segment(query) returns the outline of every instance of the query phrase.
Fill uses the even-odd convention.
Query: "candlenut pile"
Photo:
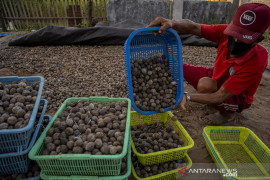
[[[0,175],[0,179],[3,180],[18,180],[28,178],[36,177],[40,175],[40,168],[36,162],[35,161],[31,161],[29,167],[28,172],[24,174],[24,173],[17,174],[7,175],[3,176],[5,175]]]
[[[25,80],[23,80],[19,82],[7,83],[0,83],[0,130],[7,129],[17,129],[25,127],[28,123],[30,119],[35,103],[39,88],[39,82],[28,85]]]
[[[131,131],[132,139],[133,141],[137,151],[142,154],[152,153],[155,152],[162,151],[174,148],[178,148],[185,143],[184,142],[183,140],[179,138],[179,132],[173,130],[172,125],[170,122],[167,128],[163,123],[157,123],[155,124],[148,124],[133,126],[131,127],[132,133]]]
[[[132,162],[136,173],[139,177],[144,178],[145,178],[159,174],[173,170],[178,169],[182,167],[185,167],[186,165],[185,161],[182,159],[177,160],[163,163],[147,166],[143,166],[138,160],[136,156],[136,155],[133,154],[132,157]]]
[[[133,93],[135,104],[138,108],[144,111],[155,111],[164,112],[164,108],[169,107],[174,108],[177,87],[177,82],[172,79],[172,73],[169,69],[169,60],[163,55],[157,55],[147,59],[143,59],[140,61],[134,61],[131,65],[132,79],[133,89]]]
[[[75,154],[80,154],[82,153],[98,155],[111,155],[120,154],[122,151],[124,140],[128,102],[126,101],[115,102],[101,105],[103,104],[96,103],[90,100],[88,101],[81,101],[69,102],[65,109],[55,120],[52,127],[48,130],[47,135],[44,141],[46,147],[43,152],[43,155]]]

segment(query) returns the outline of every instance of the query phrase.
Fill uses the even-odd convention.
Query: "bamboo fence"
[[[106,0],[0,0],[0,7],[3,14],[3,18],[6,25],[10,29],[18,30],[23,29],[38,29],[50,25],[64,26],[81,27],[86,27],[91,26],[100,21],[106,22]]]

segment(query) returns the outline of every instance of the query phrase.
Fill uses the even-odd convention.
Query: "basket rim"
[[[47,160],[81,160],[90,159],[88,160],[97,159],[110,159],[114,160],[123,158],[127,153],[128,139],[129,134],[130,130],[130,112],[131,106],[130,99],[126,98],[113,98],[101,96],[91,96],[89,97],[79,97],[69,98],[64,101],[50,122],[44,130],[28,155],[30,159],[38,161]],[[124,141],[123,150],[120,154],[114,155],[102,155],[82,154],[72,154],[52,155],[36,155],[37,152],[40,148],[46,135],[48,130],[50,129],[53,124],[54,121],[58,116],[65,108],[66,103],[71,101],[88,100],[97,100],[99,99],[121,101],[128,101],[128,107],[126,123],[125,136]],[[100,101],[95,101],[98,102]]]
[[[27,154],[31,149],[36,141],[38,137],[38,134],[42,125],[43,121],[45,117],[45,112],[47,108],[48,102],[47,100],[43,99],[42,98],[40,103],[44,104],[41,114],[40,119],[39,117],[38,124],[37,123],[36,128],[34,134],[30,136],[31,138],[31,140],[28,146],[25,150],[16,152],[4,153],[0,153],[0,158],[6,158],[15,156],[19,156]]]
[[[264,150],[266,152],[270,155],[270,151],[268,147],[257,137],[255,133],[248,128],[240,126],[208,126],[203,129],[203,136],[206,142],[206,143],[210,148],[218,162],[222,168],[223,169],[224,169],[226,173],[228,171],[225,169],[230,169],[227,167],[227,163],[225,163],[219,152],[215,146],[208,133],[208,131],[213,130],[232,130],[247,131],[260,145]],[[232,177],[228,175],[229,178],[232,179],[243,179],[241,178],[248,179],[253,179],[257,177],[236,177],[232,178]],[[258,177],[261,179],[269,179],[269,177]]]
[[[208,126],[204,127],[203,131],[207,134],[208,134],[207,132],[211,130],[246,130],[250,132],[252,132],[250,129],[242,126]]]
[[[213,145],[215,145],[212,142],[211,138],[209,136],[208,131],[213,130],[233,130],[246,131],[261,145],[264,150],[268,152],[268,154],[270,154],[270,150],[261,140],[253,131],[246,127],[238,126],[217,126],[219,127],[215,126],[208,126],[203,129],[203,133],[205,133],[206,137],[210,140]]]
[[[25,79],[29,81],[39,82],[39,88],[38,93],[35,104],[34,103],[34,108],[32,111],[32,113],[30,119],[28,123],[24,128],[7,130],[0,130],[0,135],[10,134],[21,133],[29,130],[33,127],[34,123],[32,123],[36,120],[36,116],[41,98],[42,90],[43,90],[44,78],[41,76],[31,76],[27,77],[11,76],[3,76],[5,77],[0,77],[0,80],[1,84],[4,80],[5,81],[4,83],[17,81],[17,82],[22,80]]]
[[[132,173],[137,180],[147,180],[158,179],[159,177],[171,174],[178,173],[179,170],[183,168],[183,167],[169,171],[161,173],[162,174],[159,174],[145,178],[141,178],[137,175],[133,165],[133,162],[131,162],[131,165]],[[186,165],[187,169],[190,169],[192,165],[192,161],[188,154],[187,154],[181,159],[185,159],[185,157],[187,161],[184,162],[187,164],[187,167]]]
[[[41,179],[40,175],[38,176],[28,178],[20,179],[21,180],[40,180]]]
[[[179,127],[180,125],[181,130],[186,136],[189,142],[187,146],[176,148],[166,150],[162,151],[154,152],[152,153],[142,154],[137,151],[135,145],[134,145],[132,137],[131,138],[131,143],[132,149],[135,155],[140,157],[147,158],[149,156],[154,156],[167,154],[176,152],[180,150],[187,150],[193,147],[194,146],[194,142],[190,135],[188,133],[179,121],[175,121],[175,122]],[[161,115],[163,114],[167,114],[171,116],[173,116],[173,115],[171,111],[167,111],[169,112],[160,113]],[[131,114],[137,113],[136,111],[132,111]]]
[[[125,62],[126,68],[126,72],[131,75],[131,68],[127,69],[127,66],[130,65],[130,58],[127,58],[127,54],[130,54],[130,49],[126,47],[129,46],[132,40],[136,34],[141,32],[158,31],[160,27],[161,26],[158,26],[154,27],[147,27],[138,29],[132,32],[128,38],[125,42],[124,47]],[[151,115],[161,113],[158,111],[143,111],[136,106],[134,102],[133,91],[133,86],[129,87],[132,92],[130,94],[128,90],[128,95],[131,100],[132,107],[133,107],[135,111],[139,112],[140,114],[147,115]],[[183,70],[182,72],[179,68],[180,76],[180,81],[182,82],[179,88],[180,88],[181,91],[179,99],[174,98],[177,101],[173,106],[176,108],[180,103],[182,101],[184,89],[183,82],[184,84],[183,75]],[[181,50],[180,52],[180,46],[182,51],[182,45],[181,40],[179,36],[175,30],[171,28],[169,28],[165,31],[172,33],[176,39],[178,44],[177,49],[177,50],[181,56],[182,54]],[[127,76],[127,84],[132,84],[132,81],[131,76]],[[178,60],[179,66],[183,66],[183,62],[179,56]],[[166,107],[165,109],[164,107],[164,112],[170,111],[171,109],[171,107]]]

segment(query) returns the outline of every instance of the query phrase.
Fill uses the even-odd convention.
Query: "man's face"
[[[228,38],[228,45],[230,52],[230,54],[235,55],[242,55],[249,51],[252,47],[258,43],[254,44],[255,43],[247,44],[234,37],[230,36]]]
[[[234,37],[233,37],[235,42],[238,43],[244,43],[238,39]]]

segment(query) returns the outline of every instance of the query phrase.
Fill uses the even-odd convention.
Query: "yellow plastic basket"
[[[210,126],[204,128],[203,136],[206,142],[206,147],[213,159],[217,165],[221,169],[222,177],[225,179],[253,180],[264,179],[270,179],[270,151],[267,147],[252,131],[247,128],[243,127],[214,127]]]
[[[179,121],[174,121],[171,119],[173,115],[170,111],[168,112],[158,114],[150,115],[142,115],[132,110],[131,115],[131,126],[148,123],[149,124],[153,124],[161,122],[165,124],[166,127],[170,122],[173,126],[174,131],[178,131],[180,135],[179,138],[183,139],[184,143],[182,147],[168,150],[150,153],[146,154],[142,154],[137,151],[133,142],[132,137],[131,139],[131,143],[132,149],[135,155],[137,156],[140,163],[145,166],[150,165],[157,164],[170,161],[177,160],[183,158],[187,153],[188,149],[192,148],[194,146],[194,142],[193,140],[184,128]]]
[[[178,179],[183,176],[185,175],[177,171],[180,171],[178,170],[185,168],[185,167],[183,167],[173,170],[159,174],[145,178],[141,178],[137,175],[133,165],[133,162],[131,165],[132,172],[134,177],[138,180],[173,180]],[[190,169],[192,165],[192,161],[188,155],[187,153],[184,158],[183,158],[186,164],[186,168],[187,166],[186,170]]]

